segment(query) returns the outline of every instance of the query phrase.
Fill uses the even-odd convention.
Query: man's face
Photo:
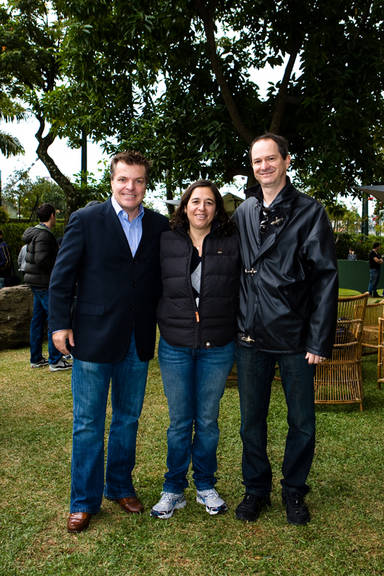
[[[286,172],[290,163],[290,156],[288,155],[286,159],[283,159],[279,151],[278,145],[271,139],[263,139],[258,141],[253,145],[251,154],[253,171],[256,179],[263,188],[271,188],[280,190],[284,187],[286,180]]]
[[[141,204],[145,195],[146,187],[146,171],[145,166],[139,165],[129,165],[120,161],[115,166],[113,177],[111,179],[111,187],[113,196],[123,210],[133,217],[137,214],[139,205]]]

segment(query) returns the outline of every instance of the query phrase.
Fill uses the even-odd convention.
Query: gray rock
[[[9,349],[29,345],[29,331],[33,308],[33,297],[32,292],[27,285],[17,285],[19,286],[8,287],[0,289],[0,349]]]

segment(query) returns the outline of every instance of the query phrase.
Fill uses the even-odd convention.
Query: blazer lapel
[[[121,249],[128,252],[132,259],[132,255],[129,244],[126,237],[118,216],[115,211],[111,201],[109,198],[107,209],[107,216],[111,223],[113,230],[117,237],[121,246]]]

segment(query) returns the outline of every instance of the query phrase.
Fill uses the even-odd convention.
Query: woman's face
[[[197,230],[210,232],[211,224],[216,212],[216,205],[215,196],[212,190],[208,187],[198,187],[193,190],[186,207],[185,210],[189,223],[189,227]]]

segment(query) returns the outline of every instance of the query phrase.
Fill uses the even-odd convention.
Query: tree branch
[[[281,123],[284,115],[287,98],[288,88],[292,73],[295,62],[299,52],[300,46],[299,46],[290,54],[289,58],[279,90],[276,100],[273,113],[269,131],[275,133],[279,133],[281,127]]]
[[[61,187],[65,195],[67,203],[67,208],[69,213],[70,213],[79,206],[76,205],[76,190],[71,182],[60,170],[48,152],[48,149],[55,139],[55,135],[50,130],[47,135],[43,137],[43,133],[45,128],[45,120],[41,117],[37,117],[39,124],[39,128],[35,135],[38,142],[38,146],[36,151],[38,157],[42,162],[44,164],[53,180]]]
[[[209,8],[206,7],[204,0],[195,0],[195,6],[199,16],[202,20],[206,37],[207,43],[208,54],[215,77],[220,89],[221,94],[230,117],[235,128],[239,134],[247,144],[250,144],[253,138],[253,134],[247,129],[243,122],[235,101],[224,76],[222,64],[216,48],[214,28],[215,27],[213,15],[214,11],[214,7],[212,1]]]

